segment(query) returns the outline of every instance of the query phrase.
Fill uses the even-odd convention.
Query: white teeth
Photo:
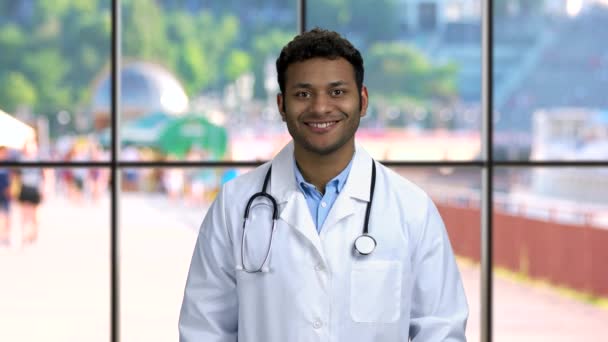
[[[333,122],[319,123],[309,123],[310,126],[317,128],[326,128],[335,124],[336,123],[334,120]]]

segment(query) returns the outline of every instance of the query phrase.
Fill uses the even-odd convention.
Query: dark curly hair
[[[331,59],[344,58],[353,66],[355,73],[355,77],[357,88],[361,92],[364,76],[364,70],[363,59],[360,53],[351,43],[336,32],[319,28],[315,28],[297,36],[283,48],[276,62],[278,81],[281,93],[285,93],[286,71],[289,65],[299,62],[318,57]]]

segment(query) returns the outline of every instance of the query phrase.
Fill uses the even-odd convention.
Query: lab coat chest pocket
[[[391,323],[396,321],[400,318],[401,304],[402,272],[402,266],[400,261],[366,261],[359,263],[354,263],[351,270],[351,278],[350,311],[352,319],[356,322],[367,323]]]

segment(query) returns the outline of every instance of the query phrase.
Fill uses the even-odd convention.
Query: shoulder
[[[405,176],[398,173],[396,171],[377,162],[378,179],[383,179],[385,189],[388,194],[399,198],[417,202],[423,201],[425,202],[429,200],[428,194],[421,188],[405,177]]]
[[[434,205],[429,195],[421,188],[405,177],[394,170],[377,162],[377,179],[376,190],[374,196],[374,202],[383,203],[383,208],[391,208],[396,219],[401,222],[404,229],[408,230],[415,235],[422,230],[427,223],[428,215],[434,211]]]

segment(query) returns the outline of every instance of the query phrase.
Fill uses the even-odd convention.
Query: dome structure
[[[126,121],[150,112],[163,112],[175,115],[181,114],[187,111],[189,101],[182,85],[168,70],[157,64],[139,61],[124,64],[121,71],[121,118]],[[111,83],[109,70],[97,81],[94,87],[94,95],[91,109],[98,127],[100,119],[109,118],[111,99]]]

